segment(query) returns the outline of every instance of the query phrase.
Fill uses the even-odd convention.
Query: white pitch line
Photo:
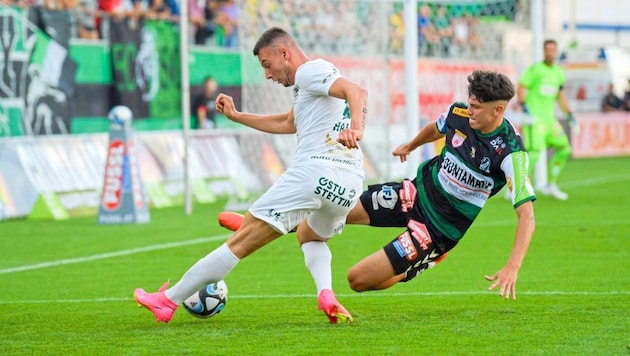
[[[380,292],[362,293],[345,293],[337,294],[337,297],[347,298],[354,297],[364,298],[375,297],[409,297],[462,296],[493,295],[497,293],[493,291],[444,291],[442,292],[419,292],[397,293]],[[0,305],[19,304],[55,304],[78,303],[120,302],[130,302],[134,299],[130,297],[121,297],[115,298],[74,299],[33,300],[7,301],[0,300]],[[607,296],[630,295],[630,291],[605,291],[601,292],[591,291],[523,291],[517,293],[517,295],[544,296]],[[271,294],[267,295],[261,294],[255,295],[230,295],[228,299],[290,299],[315,298],[315,294]]]
[[[81,263],[110,258],[135,254],[145,252],[173,248],[190,245],[199,244],[212,241],[224,240],[232,235],[229,234],[215,236],[198,238],[190,240],[178,242],[167,243],[135,248],[88,256],[61,260],[44,262],[35,264],[0,269],[0,274],[5,274],[24,271],[51,267],[63,265]]]
[[[0,275],[58,266],[63,265],[80,263],[140,253],[197,244],[213,241],[223,240],[228,238],[231,234],[225,234],[208,237],[203,237],[185,241],[175,242],[135,248],[88,256],[52,261],[44,262],[28,265],[19,266],[0,269]],[[516,222],[512,220],[502,220],[498,221],[478,222],[472,226],[514,226]],[[549,222],[539,221],[536,226],[554,225],[552,226],[571,226],[584,223],[580,221],[571,221]],[[617,224],[630,224],[629,220],[621,220],[598,221],[598,225]]]
[[[572,181],[561,184],[564,188],[576,188],[580,187],[591,186],[601,184],[615,182],[630,182],[630,178],[626,174],[621,176],[605,176],[586,179],[576,181]]]

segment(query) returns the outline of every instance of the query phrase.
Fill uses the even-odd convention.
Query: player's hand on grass
[[[359,148],[358,142],[363,138],[363,134],[360,130],[356,130],[348,128],[343,130],[338,134],[337,141],[338,142],[349,148]]]
[[[400,158],[400,162],[403,163],[407,161],[408,156],[414,149],[407,143],[398,146],[392,153],[395,156]]]
[[[218,112],[223,113],[227,118],[231,120],[235,117],[238,112],[235,107],[234,102],[232,97],[224,94],[219,94],[215,101],[215,106]]]
[[[489,276],[487,275],[483,277],[489,281],[495,281],[487,290],[492,290],[499,287],[499,296],[509,299],[511,294],[513,300],[517,299],[515,290],[518,271],[519,270],[506,266],[494,274]]]

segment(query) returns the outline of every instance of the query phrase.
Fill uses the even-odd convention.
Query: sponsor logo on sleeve
[[[467,114],[467,110],[466,108],[454,107],[452,111],[452,113],[458,116],[464,117],[468,118],[470,116]]]

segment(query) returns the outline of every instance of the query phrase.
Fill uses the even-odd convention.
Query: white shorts
[[[329,238],[342,231],[347,215],[357,202],[363,190],[363,177],[355,173],[344,171],[336,167],[316,166],[309,166],[291,167],[281,175],[275,183],[249,208],[249,212],[257,218],[266,222],[275,230],[283,234],[287,233],[293,229],[306,218],[311,229],[322,238]]]

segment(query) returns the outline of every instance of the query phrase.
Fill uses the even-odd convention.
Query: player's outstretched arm
[[[401,162],[405,162],[407,160],[407,156],[414,150],[420,146],[426,143],[435,141],[445,135],[438,131],[437,127],[435,122],[431,122],[420,130],[418,134],[410,141],[399,146],[392,152],[393,155],[399,157]]]
[[[296,133],[296,129],[294,124],[293,109],[292,109],[287,113],[280,114],[262,115],[243,113],[236,110],[232,97],[224,94],[219,94],[217,97],[215,102],[217,111],[224,114],[229,119],[236,122],[264,132],[282,134]]]
[[[535,228],[535,221],[533,207],[533,203],[528,201],[515,209],[518,219],[516,234],[514,245],[508,261],[504,267],[493,275],[485,276],[486,280],[495,282],[488,289],[492,290],[499,287],[499,295],[507,299],[511,296],[516,300],[516,282],[519,270],[526,254]]]

